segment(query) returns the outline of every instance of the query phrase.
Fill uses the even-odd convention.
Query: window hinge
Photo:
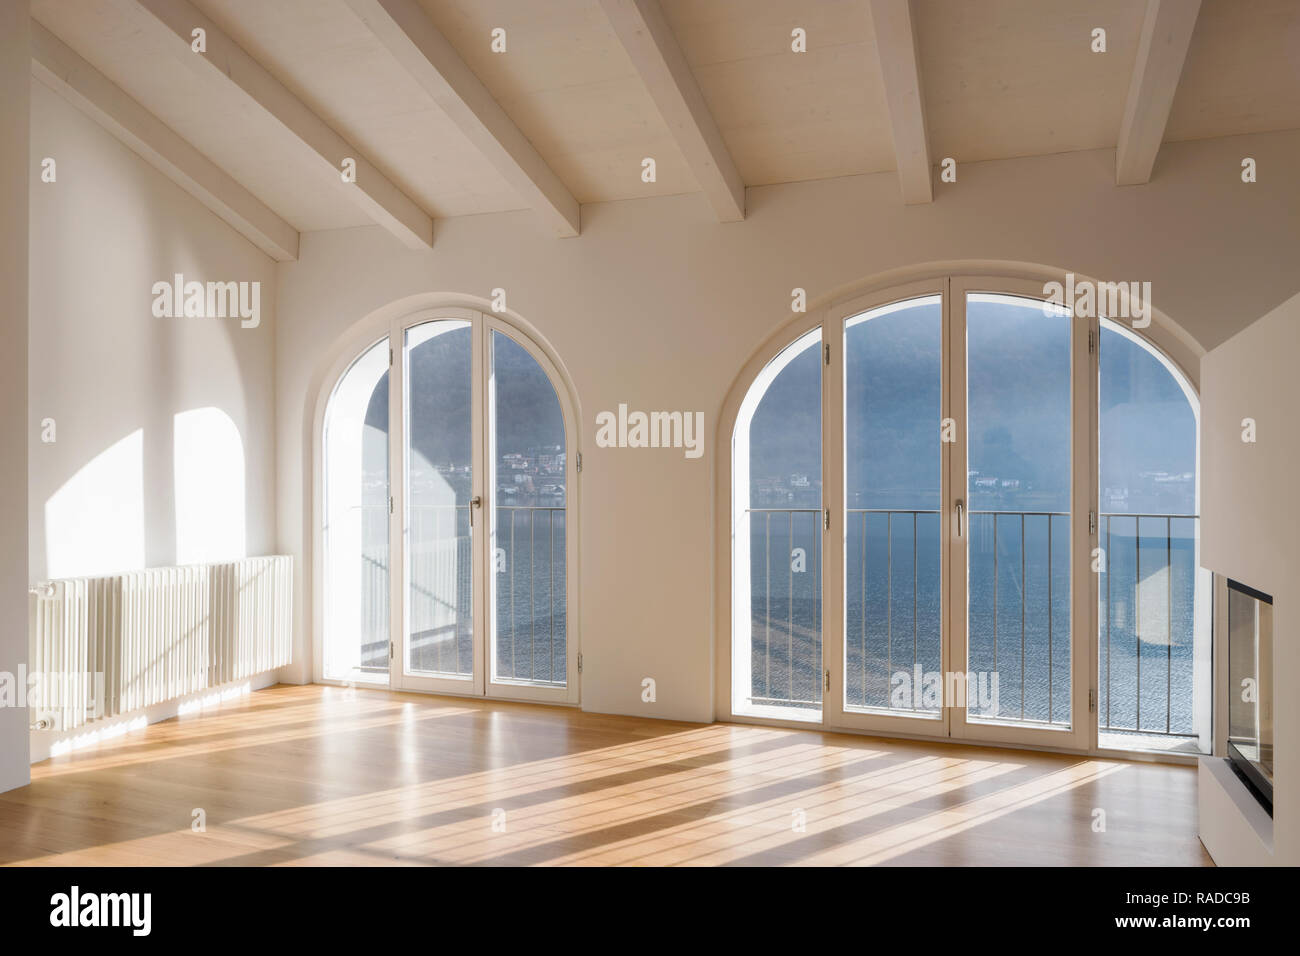
[[[1097,532],[1097,515],[1095,510],[1089,510],[1089,534],[1094,536]]]
[[[824,671],[824,690],[829,691],[831,686],[830,681],[831,680],[829,671],[828,669]]]
[[[393,496],[388,496],[388,510],[390,515],[395,514],[395,504]]]
[[[830,364],[830,344],[825,344],[824,348],[825,364],[828,365]]]
[[[1096,334],[1094,331],[1090,330],[1088,334],[1088,350],[1090,355],[1095,355],[1097,350],[1097,345]]]
[[[830,512],[829,508],[824,508],[824,530],[830,530]]]
[[[1090,689],[1088,701],[1089,703],[1089,712],[1095,712],[1096,708],[1096,689]]]
[[[583,463],[582,458],[582,453],[578,452],[576,455],[576,470],[580,473],[582,470]]]
[[[390,660],[392,660],[394,656],[394,643],[390,640]]]
[[[394,363],[394,351],[391,345],[389,351],[389,366],[391,367]]]
[[[583,656],[581,652],[577,653],[577,670],[580,675],[583,670]]]

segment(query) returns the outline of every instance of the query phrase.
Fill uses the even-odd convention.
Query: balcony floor
[[[330,687],[279,685],[197,714],[153,725],[33,767],[33,784],[0,796],[0,863],[75,865],[609,864],[1210,865],[1196,834],[1196,768],[727,724],[699,725],[583,713],[570,709]],[[206,833],[191,832],[195,808],[206,814]],[[1105,832],[1093,832],[1094,809],[1105,810]]]

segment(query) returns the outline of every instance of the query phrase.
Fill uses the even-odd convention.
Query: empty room
[[[0,860],[32,926],[165,935],[189,893],[402,894],[388,867],[909,867],[897,888],[922,919],[934,894],[973,913],[1012,886],[1026,903],[1078,893],[1078,918],[1101,926],[1248,927],[1267,918],[1265,867],[1300,865],[1300,699],[1284,689],[1300,671],[1300,427],[1300,1],[1262,0],[0,0]],[[950,868],[1010,868],[985,882]]]

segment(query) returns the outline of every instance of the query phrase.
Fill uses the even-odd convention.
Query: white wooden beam
[[[722,136],[657,0],[600,0],[607,17],[720,221],[743,221],[745,213],[745,186],[726,147]]]
[[[338,178],[341,186],[377,222],[411,248],[426,248],[432,245],[433,219],[340,135],[187,0],[117,0],[144,27],[160,27],[175,38],[178,57],[233,84],[309,149]],[[356,160],[356,181],[345,185],[340,178],[344,159]],[[206,53],[191,52],[192,35],[196,27],[205,30]]]
[[[932,202],[932,178],[916,39],[908,0],[871,0],[871,12],[877,50],[892,129],[899,180],[905,205]]]
[[[528,204],[540,214],[549,229],[562,238],[577,236],[580,231],[580,208],[578,202],[415,0],[346,0],[349,6],[406,70],[436,102],[478,150]]]
[[[1123,120],[1118,139],[1116,170],[1117,185],[1148,183],[1161,144],[1202,0],[1148,0]]]
[[[298,257],[299,232],[119,88],[45,28],[32,21],[32,76],[58,93],[203,204],[276,261],[290,261]]]

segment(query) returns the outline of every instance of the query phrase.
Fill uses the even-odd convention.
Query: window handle
[[[965,507],[962,500],[958,499],[955,504],[957,524],[957,537],[961,539],[964,535],[965,515]]]
[[[469,518],[469,525],[472,529],[474,525],[474,509],[478,508],[482,506],[482,495],[475,495],[470,499]]]

